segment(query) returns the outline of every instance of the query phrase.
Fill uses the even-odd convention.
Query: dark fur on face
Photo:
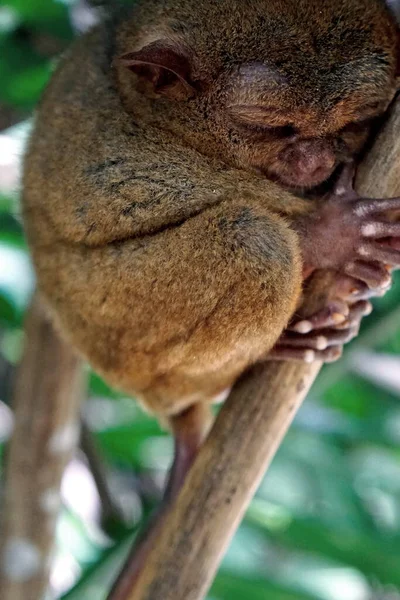
[[[237,167],[259,172],[291,188],[310,188],[326,180],[338,164],[356,155],[365,143],[372,121],[385,111],[396,90],[396,56],[397,34],[392,17],[384,3],[379,0],[260,0],[216,2],[175,1],[164,8],[162,3],[142,0],[135,9],[134,17],[125,24],[119,39],[119,51],[137,78],[122,72],[124,64],[122,60],[117,71],[122,96],[130,112],[141,111],[137,91],[154,97],[160,115],[160,101],[165,104],[166,125],[201,151],[216,156]]]

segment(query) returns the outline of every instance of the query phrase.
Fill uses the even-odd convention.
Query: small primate
[[[64,56],[41,102],[25,165],[23,204],[27,234],[36,267],[39,287],[61,330],[107,381],[140,399],[147,409],[169,424],[175,436],[177,451],[167,496],[173,496],[207,431],[211,403],[229,390],[239,375],[251,364],[265,359],[333,360],[340,354],[341,346],[356,334],[361,317],[371,309],[366,297],[385,291],[390,284],[390,268],[400,264],[400,252],[394,238],[400,237],[400,224],[391,222],[387,214],[400,208],[400,199],[366,199],[357,197],[351,186],[351,162],[359,156],[374,124],[386,111],[396,92],[398,34],[393,16],[382,0],[139,0],[121,16],[102,25],[78,41]],[[318,314],[296,319],[304,279],[320,268],[337,271],[336,297]],[[113,598],[125,598],[129,568],[115,588]],[[323,183],[328,191],[316,198],[309,195]]]

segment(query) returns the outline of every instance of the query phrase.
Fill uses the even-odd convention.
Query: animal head
[[[364,144],[374,120],[384,113],[395,94],[398,65],[398,32],[393,16],[382,0],[210,0],[140,0],[131,18],[126,21],[120,33],[118,67],[129,71],[138,90],[155,102],[169,103],[175,107],[172,113],[189,127],[202,121],[221,158],[242,168],[259,172],[291,188],[310,188],[326,180],[339,164],[357,154]]]

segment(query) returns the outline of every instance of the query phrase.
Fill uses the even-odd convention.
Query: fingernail
[[[350,321],[347,319],[337,326],[338,329],[343,330],[349,328],[350,324]]]
[[[318,336],[317,340],[316,341],[316,346],[318,350],[324,350],[326,349],[328,345],[328,341],[326,337],[324,336]]]
[[[311,321],[303,320],[294,325],[292,328],[296,332],[305,334],[310,332],[312,329],[312,325]]]
[[[306,363],[310,363],[314,362],[315,358],[315,352],[312,350],[306,350],[304,354],[304,360]]]
[[[335,324],[339,324],[343,323],[346,319],[346,318],[347,317],[340,313],[333,313],[332,318]]]

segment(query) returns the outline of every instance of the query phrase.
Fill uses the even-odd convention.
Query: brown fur
[[[312,204],[269,181],[274,179],[288,187],[305,188],[325,180],[339,163],[358,152],[366,139],[369,118],[383,113],[395,90],[395,30],[389,14],[379,0],[252,0],[246,1],[140,0],[127,18],[114,29],[102,27],[78,41],[64,57],[42,101],[26,161],[24,185],[24,216],[40,287],[66,335],[109,382],[141,398],[145,405],[160,416],[171,416],[193,403],[211,399],[230,385],[240,373],[272,348],[296,307],[301,289],[301,241],[294,226],[297,218],[312,210]],[[158,40],[178,53],[183,77],[169,79],[159,92],[154,90],[147,66],[137,62],[147,47]],[[134,54],[131,70],[118,58]]]

